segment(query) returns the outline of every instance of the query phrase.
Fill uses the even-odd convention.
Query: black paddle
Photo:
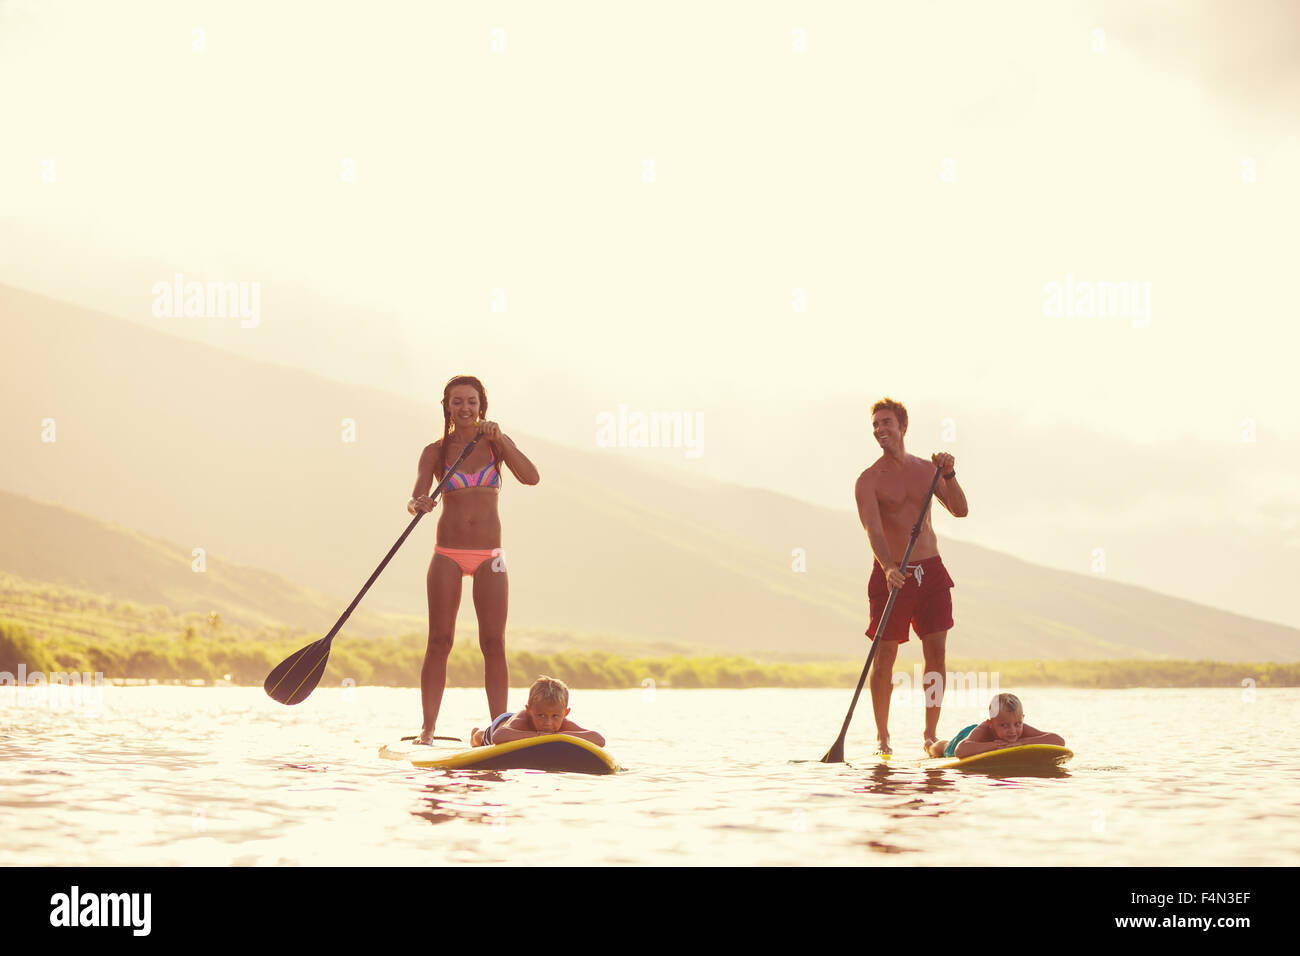
[[[844,745],[854,710],[869,671],[877,646],[884,638],[885,628],[895,601],[902,588],[892,590],[875,633],[874,639],[838,739],[820,762],[827,763],[844,762]],[[918,519],[912,530],[909,542],[900,566],[901,570],[906,573],[907,564],[920,531],[940,474],[940,469],[936,468],[935,474]]]
[[[264,683],[265,692],[276,701],[289,705],[300,703],[314,690],[323,674],[333,639],[377,578],[426,512],[417,510],[416,515],[330,631],[323,639],[305,647],[284,660],[269,674]],[[482,436],[481,431],[468,444],[432,492],[431,498],[436,500],[449,478],[470,453]]]

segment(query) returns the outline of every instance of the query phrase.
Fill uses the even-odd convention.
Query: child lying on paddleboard
[[[1043,732],[1025,724],[1023,707],[1017,696],[1007,693],[999,693],[989,705],[990,719],[979,724],[967,726],[950,740],[937,740],[926,749],[930,756],[963,758],[1007,747],[1037,744],[1065,746],[1063,738],[1056,734]]]
[[[474,727],[471,733],[471,746],[486,746],[529,737],[560,733],[571,735],[603,747],[606,739],[597,732],[584,729],[566,718],[570,711],[568,704],[569,692],[565,684],[557,679],[542,676],[530,687],[528,705],[518,714],[505,713],[498,716],[485,731]]]

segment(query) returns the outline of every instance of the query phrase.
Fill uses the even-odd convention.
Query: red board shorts
[[[940,556],[936,555],[908,565],[905,572],[907,580],[896,599],[886,626],[884,639],[901,643],[909,640],[908,631],[909,621],[918,637],[949,629],[953,626],[951,590],[955,585],[943,564]],[[873,639],[890,594],[883,570],[878,563],[873,563],[873,570],[869,582],[870,622],[866,634]]]

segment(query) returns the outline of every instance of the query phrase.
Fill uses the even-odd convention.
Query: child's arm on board
[[[1028,725],[1023,725],[1021,737],[1017,744],[1040,744],[1060,746],[1065,746],[1064,739],[1059,735],[1038,730]]]
[[[1022,741],[1009,742],[998,739],[986,742],[972,742],[969,737],[959,743],[955,751],[955,756],[962,758],[973,756],[1013,746],[1019,746]]]
[[[572,721],[566,720],[558,732],[580,738],[589,741],[599,747],[603,747],[606,742],[604,737],[596,731],[588,730],[582,728]]]

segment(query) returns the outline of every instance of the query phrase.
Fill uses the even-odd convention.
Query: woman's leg
[[[421,674],[423,724],[418,743],[431,743],[434,732],[446,684],[447,660],[453,644],[456,617],[461,597],[462,571],[453,559],[434,553],[427,576],[427,591],[429,614],[429,627],[428,642]]]
[[[508,601],[508,575],[502,563],[495,557],[482,562],[474,575],[473,596],[479,624],[479,641],[484,660],[484,680],[490,713],[493,719],[507,710],[509,676],[504,644],[504,638]]]

